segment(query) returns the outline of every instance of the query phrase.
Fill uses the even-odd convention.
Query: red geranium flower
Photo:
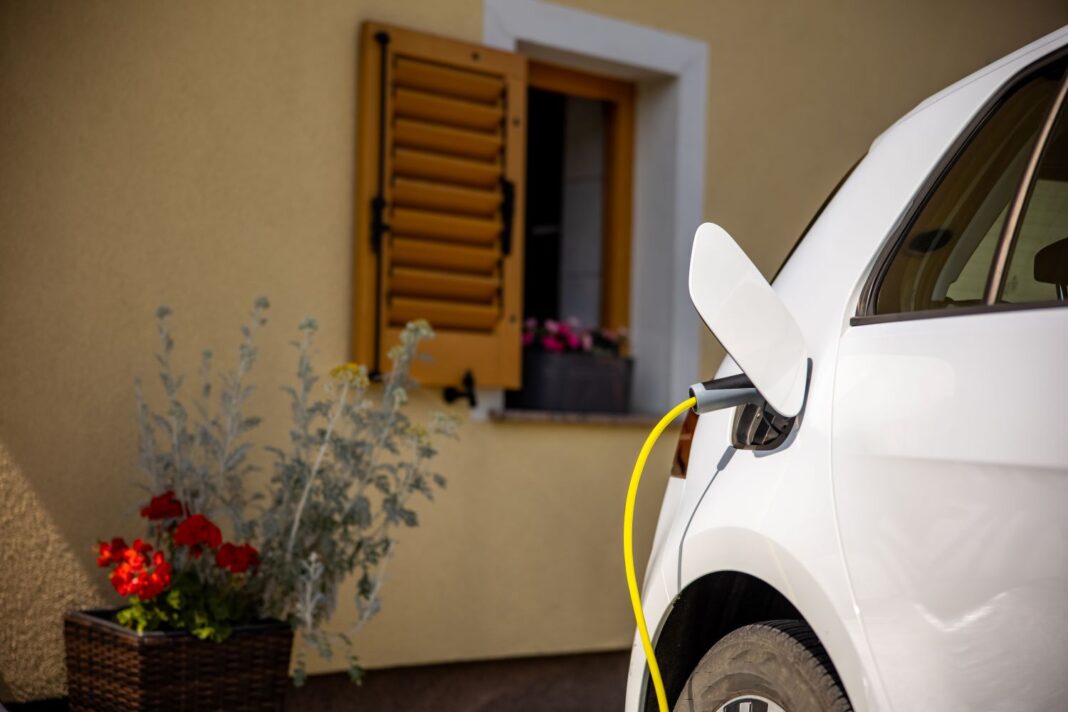
[[[124,552],[128,547],[123,538],[115,537],[110,543],[102,541],[98,543],[97,547],[98,555],[97,562],[98,566],[103,567],[108,566],[121,560]]]
[[[221,568],[227,569],[233,573],[244,573],[250,568],[258,567],[259,563],[258,551],[248,543],[237,546],[228,542],[220,547],[216,554],[216,563]]]
[[[110,575],[110,580],[114,588],[121,596],[126,597],[134,594],[135,587],[134,582],[137,577],[137,572],[129,563],[122,563]]]
[[[152,546],[137,538],[131,546],[123,549],[120,557],[112,557],[118,564],[109,577],[114,588],[120,595],[127,597],[136,595],[142,600],[151,600],[167,589],[171,582],[172,568],[162,552],[153,552]]]
[[[134,567],[139,568],[144,567],[148,554],[152,553],[153,547],[139,538],[137,538],[130,546],[122,551],[121,558],[122,562],[127,563]]]
[[[153,556],[153,571],[142,580],[138,595],[143,600],[150,600],[166,590],[170,586],[172,570],[171,564],[165,560],[163,553],[157,551]]]
[[[175,496],[174,491],[167,491],[159,495],[151,498],[150,503],[141,509],[141,516],[151,520],[159,520],[177,518],[182,516],[184,512],[182,504]]]
[[[220,529],[206,517],[201,514],[195,514],[188,517],[180,523],[174,533],[173,537],[175,544],[190,547],[193,558],[199,558],[202,552],[202,547],[206,546],[211,549],[217,549],[222,541],[222,535]]]

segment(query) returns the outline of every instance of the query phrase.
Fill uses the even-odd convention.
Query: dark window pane
[[[1068,298],[1068,119],[1063,108],[1049,140],[1044,149],[1023,214],[1007,267],[1002,294],[999,301],[1010,303],[1022,303],[1048,301]]]
[[[560,319],[560,270],[564,136],[566,96],[562,94],[530,88],[528,95],[527,143],[525,212],[526,216],[524,278],[524,317]]]
[[[910,226],[882,280],[876,303],[875,314],[888,314],[982,304],[984,292],[996,245],[1009,206],[1017,189],[1035,141],[1058,88],[1065,63],[1057,62],[1022,80],[1010,90],[999,106],[977,131],[935,188]]]

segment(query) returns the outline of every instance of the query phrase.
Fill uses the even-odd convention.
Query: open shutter
[[[425,385],[459,384],[466,370],[473,372],[477,386],[518,388],[520,380],[522,293],[522,208],[526,106],[526,60],[522,56],[381,24],[364,23],[361,39],[357,189],[354,352],[356,360],[388,370],[387,354],[407,320],[425,317],[438,334],[425,348],[432,360],[415,365],[413,375]]]

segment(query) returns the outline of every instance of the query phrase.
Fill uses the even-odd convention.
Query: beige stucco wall
[[[131,378],[153,373],[153,308],[162,301],[177,309],[174,325],[189,368],[204,345],[231,356],[238,323],[252,297],[265,292],[275,304],[264,339],[255,407],[270,419],[259,440],[284,439],[284,401],[276,386],[292,373],[287,342],[304,313],[320,318],[322,363],[344,360],[349,339],[356,41],[360,20],[377,19],[474,41],[482,36],[479,0],[332,0],[321,2],[37,2],[0,2],[0,502],[0,700],[25,699],[60,694],[63,683],[59,622],[63,609],[108,599],[106,584],[92,563],[91,542],[114,533],[136,534],[137,483]],[[568,4],[708,41],[710,69],[706,213],[732,230],[765,272],[772,272],[825,194],[882,128],[932,91],[1068,20],[1068,7],[1058,0],[1008,4],[997,2],[780,3],[770,12],[765,4],[695,0],[581,0]],[[631,633],[617,534],[626,476],[643,428],[470,423],[440,461],[452,478],[448,492],[423,514],[423,527],[406,534],[385,592],[384,611],[363,633],[360,659],[369,666],[625,647]],[[646,543],[669,449],[663,449],[640,513]],[[705,369],[717,361],[717,346],[704,340]],[[437,407],[437,394],[426,394],[416,408]]]

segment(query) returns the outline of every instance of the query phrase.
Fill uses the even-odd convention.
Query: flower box
[[[632,360],[625,357],[578,352],[553,352],[526,350],[523,355],[522,390],[508,392],[505,405],[510,408],[553,411],[615,413],[628,412],[630,400]]]
[[[153,631],[139,634],[115,622],[115,610],[90,610],[68,613],[64,629],[70,709],[96,711],[180,709],[225,710],[282,710],[288,684],[288,672],[293,636],[290,626],[280,621],[265,621],[235,628],[224,642],[203,641],[184,631]]]

